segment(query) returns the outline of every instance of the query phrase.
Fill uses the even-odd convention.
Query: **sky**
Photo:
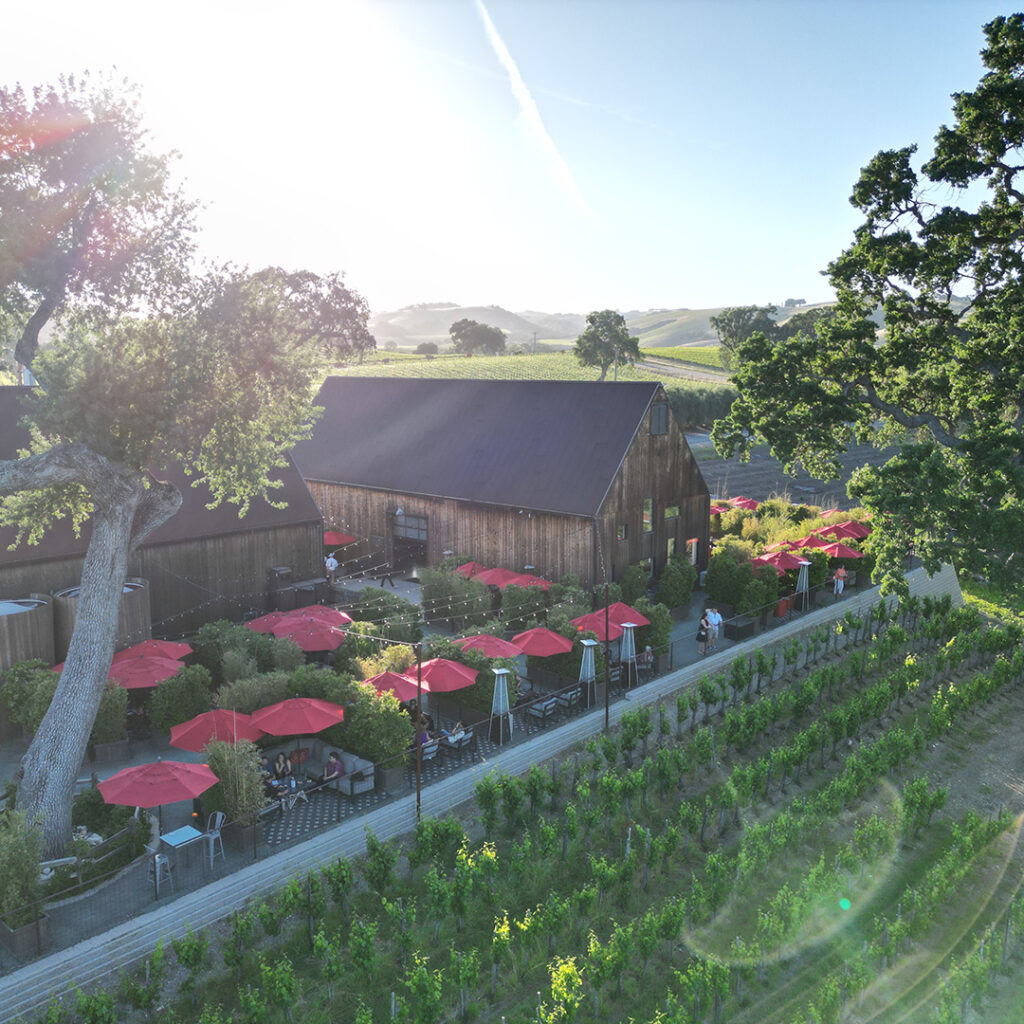
[[[823,270],[849,243],[859,218],[847,200],[861,168],[878,150],[916,144],[926,156],[938,126],[951,121],[951,93],[974,88],[981,76],[982,24],[1013,9],[973,0],[353,0],[277,2],[52,0],[5,9],[0,40],[0,85],[41,85],[71,71],[111,72],[137,83],[154,150],[178,152],[174,173],[199,203],[200,249],[213,262],[343,273],[376,313],[426,301],[552,312],[691,308],[831,298]]]

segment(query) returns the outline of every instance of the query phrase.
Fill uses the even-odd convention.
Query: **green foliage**
[[[638,563],[627,567],[620,584],[621,588],[621,600],[631,606],[635,606],[635,602],[646,595],[647,585],[650,577],[648,569]]]
[[[203,794],[204,806],[211,810],[223,810],[228,821],[251,825],[257,820],[260,811],[266,803],[263,780],[259,765],[260,757],[259,750],[253,742],[241,741],[233,744],[225,741],[213,740],[206,749],[207,764],[220,781]]]
[[[665,565],[658,583],[657,602],[669,608],[684,607],[690,602],[697,579],[697,570],[688,560],[673,558]]]
[[[211,677],[209,671],[201,665],[185,666],[174,676],[160,683],[149,698],[148,715],[153,728],[160,732],[169,733],[172,727],[189,720],[199,714],[210,710],[210,689]]]
[[[218,689],[213,697],[215,706],[247,714],[285,699],[293,695],[291,677],[283,672],[273,672],[253,676],[225,684]]]
[[[489,588],[484,584],[464,577],[447,569],[426,569],[421,572],[421,597],[424,616],[430,622],[449,621],[457,632],[462,632],[470,626],[479,626],[489,617],[491,608],[491,596]]]
[[[122,687],[114,684],[108,684],[103,691],[89,740],[90,744],[115,742],[126,738],[126,718],[128,702],[128,691]]]
[[[118,1024],[119,1018],[113,994],[101,989],[88,993],[76,989],[76,1007],[78,1015],[84,1024]]]
[[[451,324],[449,331],[454,351],[461,355],[471,356],[475,353],[490,355],[497,355],[505,352],[506,342],[505,333],[499,328],[472,320],[463,318]]]
[[[14,664],[2,674],[3,684],[0,697],[12,721],[31,735],[36,732],[51,702],[59,680],[59,675],[47,668],[41,660],[35,659]]]
[[[775,336],[776,329],[775,316],[777,309],[774,305],[733,307],[722,310],[719,314],[710,317],[710,323],[719,338],[722,359],[727,368],[732,368],[738,365],[742,358],[740,351],[742,346],[756,331],[769,338]]]
[[[91,786],[75,796],[72,808],[72,825],[84,827],[88,831],[106,838],[125,828],[133,815],[132,808],[107,803],[96,786]]]
[[[397,844],[390,840],[381,842],[370,828],[365,828],[367,852],[362,865],[363,873],[369,887],[382,896],[389,891],[395,880],[395,866],[398,856]]]
[[[511,584],[502,591],[502,602],[501,606],[502,620],[505,629],[520,632],[539,624],[541,615],[546,605],[545,592],[539,587],[520,587]]]
[[[742,363],[733,379],[741,393],[729,416],[714,426],[713,438],[720,453],[745,455],[762,440],[790,472],[799,463],[820,480],[838,475],[838,454],[864,440],[895,445],[896,453],[884,465],[860,467],[847,489],[874,513],[876,571],[885,592],[906,593],[903,562],[910,545],[930,572],[949,561],[1000,582],[1020,582],[1024,574],[1017,552],[1024,532],[1024,424],[1018,412],[1024,403],[1024,353],[1018,321],[1024,293],[1020,239],[1024,214],[1020,201],[1020,121],[1024,114],[1024,99],[1018,86],[1024,65],[1024,15],[1012,14],[985,25],[984,75],[975,89],[954,94],[952,124],[939,128],[932,153],[922,164],[913,145],[879,152],[864,167],[850,199],[863,218],[851,245],[827,268],[838,297],[835,313],[808,331],[781,341],[756,334],[740,347]],[[880,308],[884,331],[875,323]]]
[[[196,935],[188,925],[185,934],[181,939],[173,939],[171,945],[181,967],[186,970],[187,976],[181,986],[182,990],[192,993],[194,1003],[196,981],[207,961],[209,949],[209,939],[205,932]]]
[[[40,865],[43,849],[42,834],[38,824],[31,821],[22,810],[6,811],[0,818],[0,918],[13,929],[36,920],[37,902],[41,896]]]
[[[624,316],[613,310],[593,311],[587,315],[587,327],[575,342],[574,353],[581,365],[598,367],[600,371],[599,380],[604,380],[609,367],[614,363],[631,365],[640,360],[639,340],[629,335]]]
[[[410,643],[420,642],[423,635],[420,609],[418,605],[381,588],[364,588],[360,593],[357,606],[349,611],[357,621],[373,622],[375,634],[397,642]]]

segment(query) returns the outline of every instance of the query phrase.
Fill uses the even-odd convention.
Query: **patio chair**
[[[161,884],[165,882],[169,884],[173,893],[174,884],[170,859],[166,854],[152,853],[149,869],[149,878],[154,886],[156,897],[159,898]]]
[[[556,696],[555,696],[540,699],[527,707],[527,715],[541,725],[546,726],[547,722],[555,715],[558,705]]]
[[[225,812],[218,811],[210,814],[207,823],[203,838],[206,844],[209,864],[212,871],[215,857],[219,855],[223,860],[225,854],[221,832],[226,819]],[[219,853],[216,851],[219,846]]]
[[[566,717],[578,710],[580,698],[580,688],[577,686],[568,691],[564,691],[556,695],[557,707],[563,714]]]

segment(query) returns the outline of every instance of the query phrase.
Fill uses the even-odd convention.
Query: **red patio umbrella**
[[[169,658],[144,655],[113,662],[108,673],[108,680],[126,689],[154,688],[161,682],[174,676],[184,667],[180,661]]]
[[[514,636],[512,642],[526,654],[538,657],[547,657],[571,651],[573,644],[572,640],[544,627],[536,627]]]
[[[740,508],[746,510],[754,510],[758,508],[759,504],[756,500],[740,496],[730,499],[730,504],[734,507]]]
[[[731,510],[731,505],[712,504],[709,511],[711,515],[723,514]]]
[[[198,752],[204,749],[208,743],[214,740],[233,742],[240,740],[254,741],[264,734],[263,730],[253,726],[249,715],[225,709],[216,709],[198,715],[188,721],[172,727],[170,735],[171,745],[186,750]]]
[[[273,611],[264,615],[246,622],[245,627],[253,631],[267,633],[271,632],[273,627],[286,617],[288,613],[281,611]]]
[[[868,537],[871,531],[870,527],[857,521],[851,520],[843,522],[837,525],[848,531],[850,536],[861,539]]]
[[[219,781],[207,765],[174,761],[159,761],[122,769],[107,779],[98,783],[98,788],[106,803],[147,808],[194,798]]]
[[[835,524],[830,526],[822,528],[817,532],[822,536],[829,536],[833,537],[837,540],[850,539],[859,539],[860,535],[842,524]]]
[[[843,544],[838,543],[829,544],[820,549],[831,558],[862,558],[864,554]]]
[[[784,576],[786,571],[770,562],[766,557],[751,558],[751,564],[758,566],[767,566],[773,568],[779,577]]]
[[[424,689],[428,689],[430,693],[440,693],[453,691],[473,685],[476,681],[478,672],[466,665],[448,659],[436,658],[422,663],[420,667],[421,677],[424,683]]]
[[[798,569],[801,565],[806,564],[806,559],[801,559],[793,555],[786,551],[778,551],[761,556],[761,561],[771,564],[781,569],[786,570]]]
[[[357,538],[349,534],[334,530],[324,531],[323,539],[325,547],[338,547],[347,545],[355,542]]]
[[[608,618],[620,625],[628,622],[638,626],[645,626],[650,624],[650,620],[635,609],[622,602],[614,602],[608,606]],[[596,614],[603,614],[604,610],[600,608]]]
[[[336,649],[345,641],[345,633],[341,630],[317,619],[301,620],[285,618],[272,627],[270,631],[277,638],[290,640],[306,652],[316,652]]]
[[[511,584],[522,585],[519,581],[522,574],[500,567],[479,571],[471,578],[502,589]]]
[[[832,515],[839,514],[844,510],[834,507],[822,511],[821,515],[824,519]]]
[[[595,633],[599,641],[614,640],[622,636],[624,631],[621,625],[617,623],[610,616],[606,619],[608,623],[607,638],[605,633],[606,617],[604,609],[590,613],[571,620],[579,632],[590,631]]]
[[[156,656],[179,660],[187,656],[193,649],[188,643],[154,639],[147,639],[114,654],[112,661],[116,662],[140,656]]]
[[[824,548],[828,546],[828,542],[819,536],[812,534],[793,542],[794,548]]]
[[[251,716],[251,721],[254,726],[272,735],[281,736],[315,733],[341,722],[344,716],[344,710],[340,705],[313,698],[291,698],[254,712]]]
[[[521,578],[524,582],[515,584],[527,587],[536,587],[546,591],[553,585],[551,581],[539,576],[524,573]]]
[[[503,639],[489,634],[480,634],[458,639],[453,642],[462,649],[475,649],[492,658],[507,658],[520,656],[523,652],[518,646]]]
[[[352,623],[353,619],[346,613],[338,609],[322,605],[310,605],[283,613],[283,617],[278,622],[298,620],[303,621],[317,620],[336,627],[341,627]]]
[[[487,566],[475,561],[470,561],[457,567],[454,572],[468,579],[473,577],[478,573],[485,570]]]
[[[418,690],[416,680],[408,676],[390,671],[386,671],[370,678],[365,681],[371,684],[380,692],[391,691],[399,701],[408,701],[417,697]],[[425,692],[429,692],[425,683],[421,689]]]

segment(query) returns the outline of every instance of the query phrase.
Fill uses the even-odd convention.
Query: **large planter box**
[[[130,754],[128,738],[108,743],[100,743],[93,745],[93,762],[98,763],[106,763],[114,761],[127,760]]]
[[[404,780],[404,767],[400,764],[387,767],[377,766],[375,771],[376,787],[379,792],[392,793],[400,789]]]
[[[669,610],[672,621],[677,622],[684,620],[689,614],[691,602],[687,602],[686,604],[674,607]]]
[[[231,823],[224,826],[222,832],[222,838],[229,847],[242,853],[251,852],[265,843],[264,830],[264,823],[262,818],[253,825],[244,825],[237,823]]]
[[[18,961],[26,961],[46,951],[50,944],[48,925],[48,918],[44,913],[38,920],[14,929],[9,928],[4,922],[0,920],[0,942]]]
[[[727,621],[723,625],[723,632],[726,639],[737,641],[743,640],[754,636],[755,623],[752,618],[744,616]]]

